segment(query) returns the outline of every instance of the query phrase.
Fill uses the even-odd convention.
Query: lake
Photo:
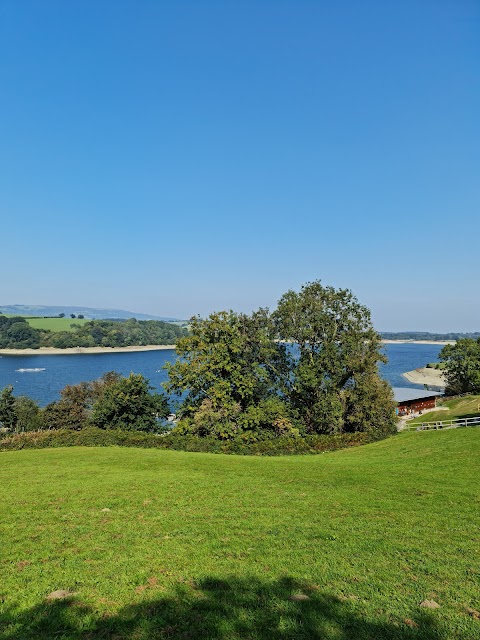
[[[166,363],[174,360],[176,356],[173,350],[99,354],[45,355],[23,356],[1,356],[0,361],[0,389],[10,384],[14,386],[14,395],[27,395],[33,398],[42,406],[59,398],[59,392],[64,386],[98,378],[105,373],[113,370],[127,376],[131,372],[140,373],[150,380],[150,384],[159,391],[167,376],[163,367]],[[402,373],[423,366],[427,363],[437,361],[442,345],[420,344],[384,344],[384,351],[389,359],[388,365],[380,365],[380,374],[394,386],[424,388],[420,385],[412,385],[401,376]],[[30,372],[19,372],[17,369],[44,368],[44,371]]]

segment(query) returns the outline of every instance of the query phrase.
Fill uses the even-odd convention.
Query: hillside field
[[[25,317],[29,325],[34,329],[49,330],[53,332],[65,331],[72,332],[71,324],[74,323],[80,325],[82,325],[90,321],[89,319],[73,319],[69,317],[59,318],[29,317]],[[13,314],[4,314],[8,317],[14,317]]]
[[[32,328],[36,329],[49,330],[53,332],[66,331],[70,332],[75,330],[70,326],[73,324],[82,325],[91,321],[87,319],[75,319],[64,317],[66,318],[28,318],[27,321]]]
[[[475,417],[480,415],[480,395],[475,394],[449,400],[442,400],[439,404],[448,410],[442,409],[435,411],[429,411],[408,421],[407,426],[420,425],[423,422],[429,422],[449,420],[453,419]]]
[[[321,455],[261,458],[108,447],[29,450],[0,453],[1,512],[0,525],[0,636],[6,640],[65,639],[150,640],[164,638],[255,640],[315,639],[342,640],[389,639],[468,640],[480,637],[479,490],[480,428],[407,433],[370,445]],[[66,599],[47,601],[49,593],[63,589],[72,594]],[[432,610],[419,605],[425,599],[441,605]]]

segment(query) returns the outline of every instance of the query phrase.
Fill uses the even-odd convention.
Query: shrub
[[[158,431],[157,417],[166,418],[169,413],[168,403],[162,395],[150,392],[152,388],[148,385],[148,381],[140,374],[131,373],[128,378],[121,377],[106,387],[92,408],[91,423],[96,426],[105,429],[121,429],[138,431],[153,432]]]
[[[74,431],[67,429],[17,433],[0,438],[0,451],[57,447],[86,446],[120,446],[180,450],[192,452],[218,453],[244,455],[279,455],[316,454],[343,448],[362,445],[379,438],[367,433],[354,433],[331,436],[325,435],[313,435],[304,437],[286,436],[247,442],[240,437],[229,441],[221,441],[214,437],[184,436],[172,433],[161,435],[114,429],[106,430],[91,426],[79,431]]]
[[[17,420],[15,428],[17,432],[33,431],[37,431],[43,428],[43,413],[33,399],[26,396],[20,396],[15,398],[15,403],[14,408]]]

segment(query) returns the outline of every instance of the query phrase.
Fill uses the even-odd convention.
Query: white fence
[[[416,430],[447,429],[480,425],[480,416],[475,416],[475,417],[446,420],[439,420],[431,422],[425,422],[413,424],[408,424],[408,421],[403,429],[407,430]]]

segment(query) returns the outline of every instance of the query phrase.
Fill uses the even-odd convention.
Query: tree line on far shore
[[[459,332],[439,333],[421,332],[410,331],[406,332],[380,332],[382,339],[389,340],[401,340],[424,341],[431,341],[435,342],[448,341],[454,341],[469,338],[476,339],[480,338],[480,332],[475,332],[465,333]]]
[[[131,319],[125,321],[93,320],[80,325],[72,321],[71,327],[72,331],[54,331],[32,328],[25,317],[7,317],[0,314],[0,348],[24,349],[29,348],[52,347],[58,348],[79,347],[115,347],[164,344],[169,345],[175,344],[176,340],[186,334],[186,330],[170,323],[159,321],[139,321]]]

